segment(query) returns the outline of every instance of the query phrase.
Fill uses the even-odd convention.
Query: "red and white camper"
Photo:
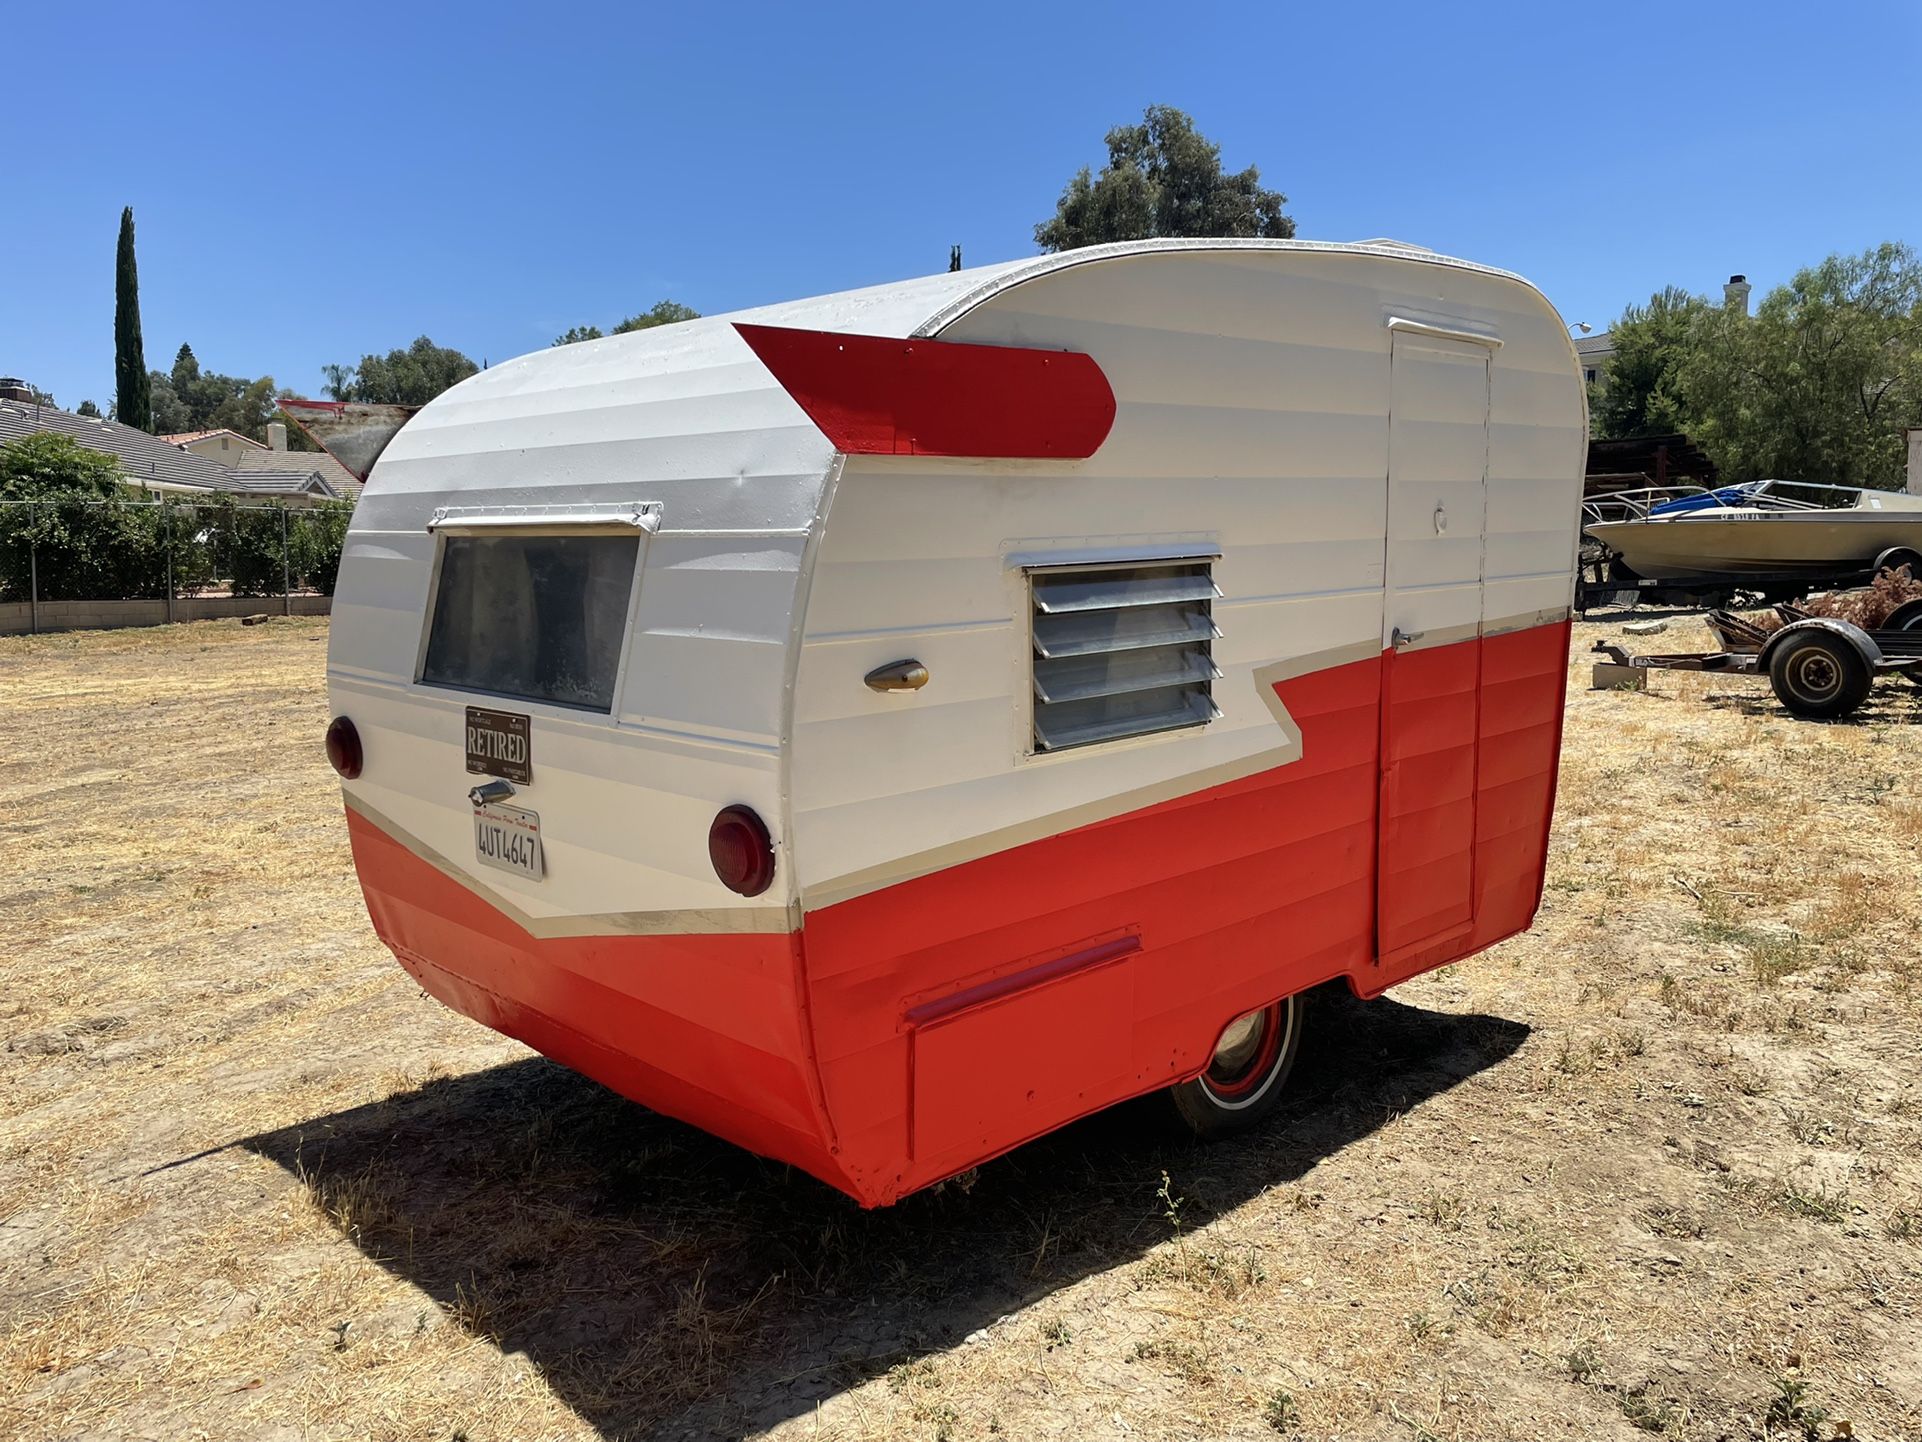
[[[803,1168],[869,1205],[887,1203],[1123,1098],[1167,1087],[1200,1130],[1228,1130],[1267,1111],[1294,1056],[1303,990],[1339,978],[1365,997],[1526,928],[1538,906],[1556,773],[1586,428],[1581,375],[1561,318],[1517,276],[1391,243],[1148,242],[1079,250],[560,347],[492,367],[426,405],[381,451],[349,531],[332,621],[330,734],[361,884],[378,935],[433,996],[646,1105]]]

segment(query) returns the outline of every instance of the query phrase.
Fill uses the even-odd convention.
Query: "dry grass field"
[[[1752,679],[1657,675],[1650,695],[1588,692],[1583,647],[1616,627],[1580,626],[1548,893],[1534,932],[1366,1005],[1330,997],[1283,1121],[1256,1138],[1205,1149],[1169,1136],[1146,1101],[1091,1120],[981,1169],[977,1179],[868,1214],[811,1181],[628,1105],[426,1000],[370,936],[350,868],[334,779],[321,756],[325,623],[279,621],[0,640],[0,938],[0,1438],[573,1440],[601,1437],[929,1438],[1922,1438],[1922,688],[1889,681],[1852,724],[1793,722]],[[1699,625],[1682,619],[1659,646],[1701,645]]]

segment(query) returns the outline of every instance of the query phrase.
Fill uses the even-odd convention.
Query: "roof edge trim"
[[[1205,239],[1169,238],[1150,241],[1117,242],[1035,257],[1031,264],[999,274],[948,304],[911,333],[914,338],[931,338],[983,303],[1008,290],[1048,274],[1086,264],[1125,257],[1183,252],[1264,252],[1371,255],[1411,264],[1436,265],[1514,281],[1541,295],[1539,289],[1516,272],[1395,244],[1232,238]]]

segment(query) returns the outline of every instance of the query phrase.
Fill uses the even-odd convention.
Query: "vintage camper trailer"
[[[1394,243],[1142,242],[1036,258],[551,349],[485,370],[424,407],[381,452],[350,529],[333,616],[330,738],[363,892],[379,936],[433,996],[631,1097],[882,1205],[1119,1100],[1165,1087],[1200,1130],[1229,1130],[1269,1110],[1296,1050],[1304,989],[1338,978],[1365,996],[1526,928],[1538,904],[1556,772],[1586,427],[1581,377],[1561,318],[1518,277]]]

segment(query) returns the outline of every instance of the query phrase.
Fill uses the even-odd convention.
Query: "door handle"
[[[1391,632],[1391,642],[1394,649],[1402,649],[1422,639],[1424,632],[1405,632],[1397,625]]]

